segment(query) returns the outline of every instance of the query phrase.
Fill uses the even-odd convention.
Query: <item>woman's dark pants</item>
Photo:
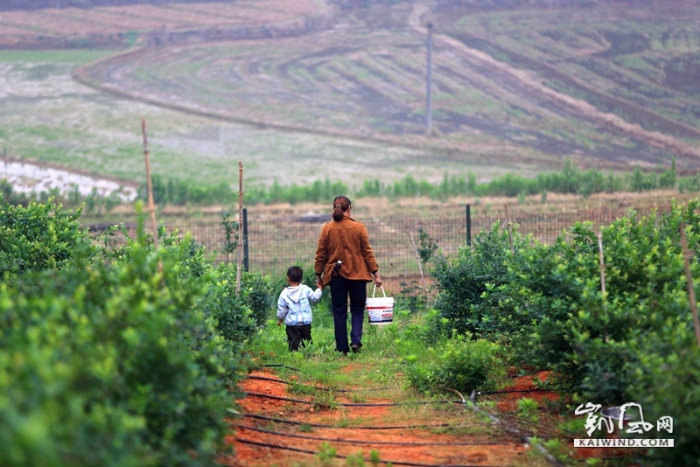
[[[351,325],[350,344],[356,344],[361,347],[362,334],[364,315],[366,296],[366,281],[360,280],[350,280],[341,276],[337,276],[330,281],[330,285],[332,309],[334,318],[334,326],[336,345],[336,350],[343,353],[347,353],[350,349],[348,344],[347,323],[348,308],[347,303],[348,295],[350,299]]]

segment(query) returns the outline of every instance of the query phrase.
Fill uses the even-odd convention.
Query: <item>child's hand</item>
[[[279,325],[280,327],[283,322],[282,318],[281,320],[280,318],[277,323],[278,327]]]

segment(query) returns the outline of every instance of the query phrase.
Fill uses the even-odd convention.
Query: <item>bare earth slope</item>
[[[667,166],[674,157],[682,168],[700,166],[700,153],[695,147],[700,138],[693,113],[698,101],[692,96],[649,79],[643,89],[663,88],[664,96],[650,103],[641,92],[624,91],[603,83],[605,70],[631,76],[634,70],[623,70],[625,63],[605,58],[605,52],[620,46],[590,39],[574,46],[562,39],[547,52],[549,36],[566,33],[556,28],[563,18],[572,23],[584,15],[604,16],[599,7],[552,10],[528,10],[526,25],[516,20],[521,12],[432,11],[420,4],[400,4],[392,8],[384,7],[342,15],[333,28],[311,28],[306,35],[276,39],[206,43],[166,48],[146,48],[81,68],[76,74],[79,79],[101,89],[129,97],[184,110],[257,125],[348,137],[433,150],[437,154],[456,154],[464,160],[525,161],[543,166],[564,156],[585,159],[591,164],[613,166],[636,165]],[[438,135],[425,136],[425,22],[432,17],[436,22],[433,61],[433,115]],[[662,55],[671,57],[682,53],[681,47],[669,42],[657,51],[652,43],[661,26],[650,32],[651,48],[622,50],[625,60],[650,60]],[[626,28],[643,28],[655,10],[645,16],[643,6],[614,10],[624,18]],[[693,5],[687,10],[668,13],[660,20],[668,25],[689,24],[700,12]],[[499,35],[475,34],[480,20],[510,26],[507,41]],[[591,21],[585,24],[580,37],[603,37],[619,18],[596,27]],[[586,77],[568,63],[581,55],[592,56],[601,70],[588,69]],[[533,34],[527,31],[533,22],[538,28]],[[516,43],[521,36],[528,47]],[[567,66],[556,67],[555,58]]]

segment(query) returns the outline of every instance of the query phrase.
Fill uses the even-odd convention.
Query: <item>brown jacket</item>
[[[340,271],[340,275],[350,280],[363,280],[369,282],[373,279],[371,275],[379,269],[369,242],[367,230],[363,224],[346,215],[340,222],[332,221],[323,226],[319,239],[315,259],[315,274],[323,274],[323,286],[331,282],[333,265],[339,260],[343,262]]]

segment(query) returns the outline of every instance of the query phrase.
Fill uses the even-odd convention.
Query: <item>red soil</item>
[[[234,422],[237,426],[228,440],[234,447],[236,453],[224,460],[229,466],[282,466],[305,462],[313,464],[313,455],[241,443],[236,438],[318,452],[323,441],[285,437],[278,434],[292,434],[310,437],[331,438],[330,445],[337,449],[337,454],[348,456],[362,451],[366,460],[372,450],[378,451],[382,460],[411,462],[429,464],[458,464],[507,466],[524,460],[526,449],[518,439],[504,435],[493,435],[488,425],[469,433],[420,428],[408,428],[377,430],[362,430],[352,426],[388,426],[416,424],[436,424],[446,420],[427,419],[418,415],[411,419],[401,418],[401,413],[395,413],[396,407],[339,407],[332,410],[314,407],[309,405],[249,396],[238,402],[245,413],[257,414],[312,424],[340,425],[342,427],[300,430],[298,425],[271,423],[253,419],[240,419]],[[268,381],[246,379],[242,388],[248,393],[260,393],[297,399],[309,399],[300,395],[287,395],[287,385]],[[506,444],[493,445],[419,446],[384,445],[372,444],[377,441],[388,442],[436,443],[473,442],[497,442]],[[368,392],[363,400],[369,402],[391,402],[384,398],[372,398]],[[256,427],[272,431],[277,434],[263,433],[245,428]],[[349,398],[338,395],[334,399],[339,402],[350,402]],[[275,377],[271,372],[257,372],[253,374]],[[342,442],[337,440],[356,440],[353,442]]]
[[[540,403],[546,400],[556,401],[561,398],[556,392],[542,391],[535,391],[533,392],[522,392],[506,393],[501,396],[498,405],[499,410],[506,412],[511,411],[515,411],[519,408],[517,404],[520,399],[527,398],[532,399]],[[506,390],[523,390],[534,389],[538,387],[538,382],[545,382],[551,375],[551,371],[543,371],[533,375],[528,375],[515,378],[513,384],[503,389]]]

